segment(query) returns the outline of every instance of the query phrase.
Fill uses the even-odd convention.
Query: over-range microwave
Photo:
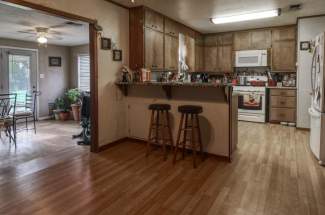
[[[235,67],[264,67],[268,66],[268,51],[266,50],[245,50],[241,51],[236,51],[236,58]]]

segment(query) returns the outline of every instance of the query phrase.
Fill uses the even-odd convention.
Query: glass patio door
[[[1,85],[0,87],[1,93],[17,93],[17,105],[25,103],[25,97],[27,93],[31,93],[37,90],[37,56],[35,51],[26,50],[6,49],[1,49],[1,61],[2,66],[1,73]]]

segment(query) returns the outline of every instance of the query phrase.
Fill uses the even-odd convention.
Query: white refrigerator
[[[325,85],[324,83],[325,79],[324,75],[325,57],[325,33],[320,33],[315,39],[315,45],[313,53],[312,63],[311,70],[311,76],[312,96],[311,107],[309,108],[310,120],[310,146],[311,150],[321,165],[325,165],[325,103]]]

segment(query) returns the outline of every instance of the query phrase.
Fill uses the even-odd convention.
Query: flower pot
[[[59,116],[60,114],[60,119],[61,121],[65,121],[69,120],[70,114],[69,112],[64,111],[60,112]]]
[[[61,110],[53,110],[53,112],[55,120],[60,120],[60,114]]]
[[[71,106],[73,115],[73,119],[76,121],[80,121],[80,112],[81,106],[78,104],[72,104]]]

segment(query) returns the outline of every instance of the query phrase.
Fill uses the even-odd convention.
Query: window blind
[[[78,75],[79,73],[78,82],[78,88],[82,91],[90,91],[90,59],[89,55],[79,55],[78,58]]]

